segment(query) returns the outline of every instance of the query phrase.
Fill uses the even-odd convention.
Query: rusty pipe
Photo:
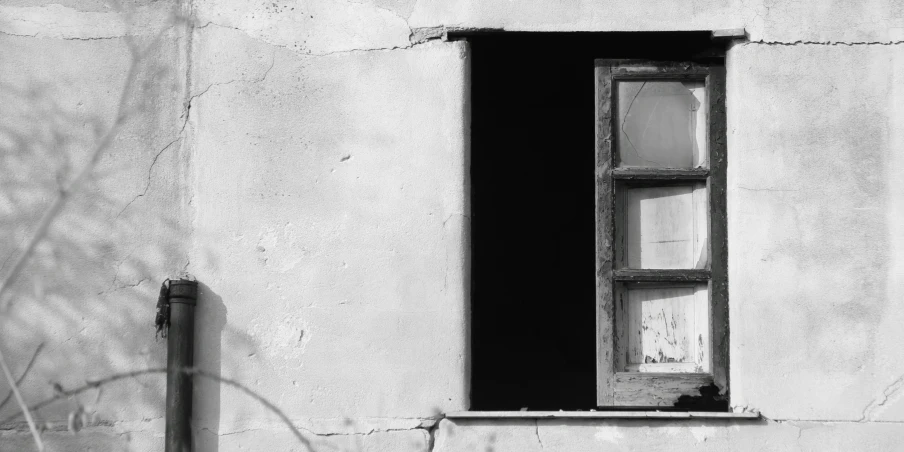
[[[170,280],[168,293],[169,313],[169,326],[167,336],[167,380],[165,442],[165,452],[192,452],[191,422],[192,416],[192,375],[185,370],[193,368],[194,328],[194,312],[197,301],[198,283],[192,279]]]

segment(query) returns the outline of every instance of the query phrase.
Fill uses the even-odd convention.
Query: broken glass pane
[[[707,120],[705,85],[703,81],[617,81],[617,107],[616,118],[617,135],[616,144],[619,167],[656,167],[689,168],[705,166],[707,146],[706,130]]]

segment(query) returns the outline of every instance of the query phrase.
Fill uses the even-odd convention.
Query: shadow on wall
[[[2,36],[0,40],[16,41],[0,45],[0,118],[0,258],[0,277],[5,278],[34,233],[36,224],[63,188],[79,173],[114,123],[122,86],[127,86],[123,104],[128,116],[109,148],[104,149],[89,178],[72,195],[5,296],[10,309],[0,314],[0,344],[27,403],[42,406],[33,412],[48,450],[162,450],[167,379],[163,373],[150,373],[113,381],[68,397],[60,393],[127,372],[163,368],[166,364],[166,341],[154,335],[155,305],[163,279],[191,268],[189,258],[192,214],[185,188],[187,155],[181,144],[187,117],[178,66],[179,38],[174,31],[156,42],[153,37],[135,37],[134,45],[149,52],[138,56],[130,52],[128,39],[60,40]],[[253,388],[252,382],[241,381],[241,368],[222,368],[223,333],[228,334],[231,353],[240,350],[255,354],[259,344],[245,332],[227,327],[228,310],[222,297],[201,280],[196,320],[195,366],[212,378],[194,378],[194,449],[204,452],[218,451],[222,435],[233,433],[220,431],[221,397],[241,399],[244,413],[232,413],[241,419],[265,413],[268,420],[278,419],[261,400],[219,377]],[[348,434],[301,432],[287,440],[301,443],[295,450],[342,451],[384,450],[393,433],[371,437],[357,432],[370,428],[347,420]],[[1,450],[34,450],[34,444],[16,401],[9,397],[6,380],[0,378],[0,448]],[[430,448],[427,427],[412,438],[411,449]],[[281,426],[261,431],[260,435],[282,435],[290,430]],[[123,83],[134,67],[134,83],[129,87]]]
[[[204,282],[199,282],[199,298],[196,313],[195,340],[195,365],[221,378],[222,352],[221,348],[223,331],[227,324],[227,309],[221,297],[215,293]],[[218,381],[207,379],[197,379],[194,384],[193,420],[195,429],[194,443],[198,452],[218,452],[219,438],[221,386]]]
[[[17,41],[3,53],[8,66],[17,66],[16,74],[5,73],[0,91],[0,168],[0,256],[4,278],[33,235],[42,214],[90,161],[104,136],[115,127],[120,86],[127,91],[122,104],[127,118],[109,147],[102,152],[90,178],[74,191],[5,296],[10,308],[1,317],[0,338],[14,375],[21,376],[25,399],[32,404],[51,398],[60,388],[67,389],[120,372],[165,366],[165,342],[155,340],[152,324],[157,290],[162,279],[186,266],[184,243],[186,221],[178,186],[160,187],[154,183],[158,174],[171,171],[177,161],[178,142],[171,146],[169,155],[157,154],[161,141],[173,139],[167,120],[175,95],[168,89],[175,73],[163,48],[142,56],[131,54],[124,39],[99,44],[40,42],[26,38],[7,38]],[[83,413],[96,423],[137,422],[162,418],[165,378],[149,374],[59,401],[34,414],[49,432],[67,430],[69,412]],[[17,405],[10,400],[0,411],[5,428],[25,429]],[[147,46],[154,40],[137,37],[135,47]],[[129,72],[134,73],[134,84],[124,85]],[[82,65],[66,65],[73,59],[85,58]],[[5,397],[8,386],[3,380],[0,392]]]
[[[191,213],[184,190],[187,158],[181,146],[186,119],[179,67],[180,26],[171,26],[157,36],[137,36],[91,41],[4,36],[0,57],[5,63],[0,71],[0,213],[0,277],[6,278],[34,234],[42,215],[87,165],[91,175],[75,188],[0,303],[9,309],[0,313],[0,344],[29,406],[58,397],[33,413],[49,448],[62,450],[84,444],[103,449],[158,448],[162,441],[166,375],[153,373],[120,380],[65,398],[59,393],[123,372],[166,367],[166,341],[155,337],[153,323],[159,286],[165,278],[187,268]],[[197,358],[198,367],[214,375],[220,376],[220,337],[226,322],[225,304],[206,286],[202,286]],[[0,450],[30,450],[35,446],[5,379],[0,378]],[[196,385],[201,396],[196,413],[203,426],[215,432],[219,419],[219,387],[205,382]],[[109,147],[102,146],[106,135],[114,136]],[[98,434],[95,425],[116,432]],[[87,429],[74,437],[67,431]]]

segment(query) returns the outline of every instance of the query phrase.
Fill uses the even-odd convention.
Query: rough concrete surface
[[[729,60],[729,123],[729,212],[730,270],[733,403],[740,406],[751,404],[767,416],[785,419],[877,420],[901,421],[901,408],[887,398],[901,387],[904,365],[895,359],[904,338],[904,313],[896,295],[904,289],[901,218],[902,186],[901,170],[893,165],[900,160],[901,145],[900,74],[904,46],[849,47],[817,46],[800,47],[741,45],[734,47]]]
[[[195,389],[196,450],[490,451],[581,450],[895,450],[904,439],[904,332],[904,228],[904,6],[895,1],[675,1],[535,2],[395,0],[345,1],[124,2],[124,14],[97,0],[10,1],[0,5],[0,213],[0,265],[20,247],[60,183],[86,160],[99,132],[109,128],[131,60],[127,36],[150,50],[141,57],[137,87],[127,98],[131,117],[96,169],[95,178],[64,212],[11,294],[15,301],[0,335],[16,374],[22,373],[38,346],[44,344],[21,388],[30,401],[52,397],[54,382],[67,389],[120,371],[159,366],[166,360],[163,342],[155,342],[151,325],[157,288],[164,277],[186,269],[202,281],[196,354],[199,368],[239,381],[279,406],[309,444],[300,444],[278,417],[233,387],[202,379]],[[764,414],[763,421],[439,421],[442,413],[468,409],[468,44],[440,41],[443,30],[490,28],[521,31],[702,30],[746,27],[751,42],[733,45],[728,54],[729,213],[732,405]],[[160,450],[164,379],[153,375],[105,386],[40,410],[50,450]],[[11,403],[0,411],[0,450],[28,450],[31,438]],[[66,415],[80,404],[96,411],[95,424],[76,435],[65,432]]]

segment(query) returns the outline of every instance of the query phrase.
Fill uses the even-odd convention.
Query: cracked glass
[[[649,81],[617,81],[617,100],[616,123],[617,132],[616,146],[618,167],[694,168],[707,166],[707,111],[705,81]]]

